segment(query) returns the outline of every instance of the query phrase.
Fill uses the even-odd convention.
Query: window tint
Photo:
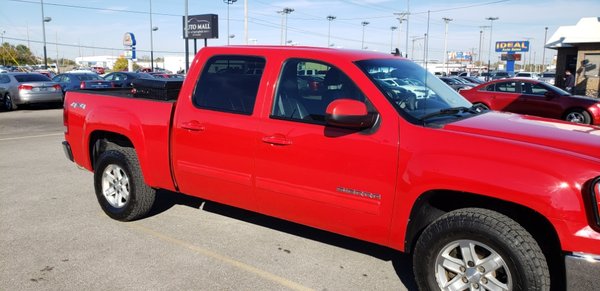
[[[496,86],[495,91],[500,92],[513,93],[517,93],[516,84],[515,82],[503,82],[501,83],[497,83]]]
[[[79,74],[75,75],[80,80],[97,80],[101,78],[97,75],[93,74]]]
[[[523,82],[522,84],[521,82],[521,91],[526,94],[537,95],[544,95],[544,94],[549,91],[540,83],[535,84]]]
[[[241,56],[218,56],[210,59],[207,63],[196,86],[193,96],[194,105],[200,108],[236,113],[246,114],[248,115],[252,114],[260,81],[265,64],[264,58]]]
[[[108,75],[107,75],[103,78],[108,81],[113,81],[114,79],[115,74],[110,74]]]
[[[358,88],[351,79],[337,68],[321,63],[310,61],[293,59],[287,61],[284,66],[280,75],[273,106],[271,117],[295,120],[312,123],[325,124],[325,112],[328,105],[333,101],[340,98],[357,100],[368,103],[364,95]],[[307,72],[321,72],[324,74],[311,75],[307,75]]]
[[[19,82],[28,82],[47,81],[51,81],[51,79],[46,76],[42,75],[43,74],[31,73],[33,74],[28,74],[14,75],[15,79]]]
[[[9,79],[8,75],[0,74],[0,83],[9,83],[10,81],[10,77]]]

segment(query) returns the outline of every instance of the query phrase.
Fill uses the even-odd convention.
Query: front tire
[[[565,116],[565,120],[571,122],[576,123],[587,124],[591,124],[591,118],[590,114],[586,111],[582,109],[576,109],[568,112]]]
[[[111,218],[122,221],[129,221],[141,218],[149,212],[154,202],[156,194],[154,189],[145,184],[143,176],[135,150],[132,148],[114,146],[116,147],[109,147],[108,150],[101,154],[95,167],[94,176],[95,191],[99,203],[104,212]]]
[[[413,258],[415,277],[420,290],[550,290],[550,277],[546,260],[539,246],[532,236],[521,226],[516,222],[508,217],[496,212],[484,209],[474,208],[468,208],[450,212],[439,218],[428,226],[419,238],[416,245]]]

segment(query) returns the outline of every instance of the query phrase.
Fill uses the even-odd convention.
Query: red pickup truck
[[[94,184],[99,204],[108,216],[123,222],[141,218],[152,208],[157,188],[179,192],[273,216],[382,245],[413,255],[414,273],[420,290],[497,290],[600,289],[600,128],[508,113],[475,111],[471,104],[445,84],[409,60],[381,53],[302,47],[233,47],[206,47],[198,53],[182,86],[165,81],[147,82],[130,91],[68,92],[64,110],[65,140],[63,144],[67,157],[83,168],[94,172]],[[307,70],[324,72],[308,80],[300,73]]]

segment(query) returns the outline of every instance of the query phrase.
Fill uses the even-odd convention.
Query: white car
[[[539,80],[547,83],[553,85],[555,84],[555,80],[556,74],[555,72],[543,72]]]
[[[539,79],[539,75],[537,73],[533,72],[518,72],[517,74],[516,72],[515,78],[524,78],[537,80]]]

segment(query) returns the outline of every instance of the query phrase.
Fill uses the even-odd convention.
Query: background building
[[[556,77],[555,84],[560,87],[564,87],[564,82],[565,70],[569,69],[576,77],[576,83],[575,94],[584,95],[599,98],[600,78],[600,17],[591,17],[589,18],[582,18],[575,26],[561,26],[552,36],[545,45],[546,48],[557,50],[556,71]]]

